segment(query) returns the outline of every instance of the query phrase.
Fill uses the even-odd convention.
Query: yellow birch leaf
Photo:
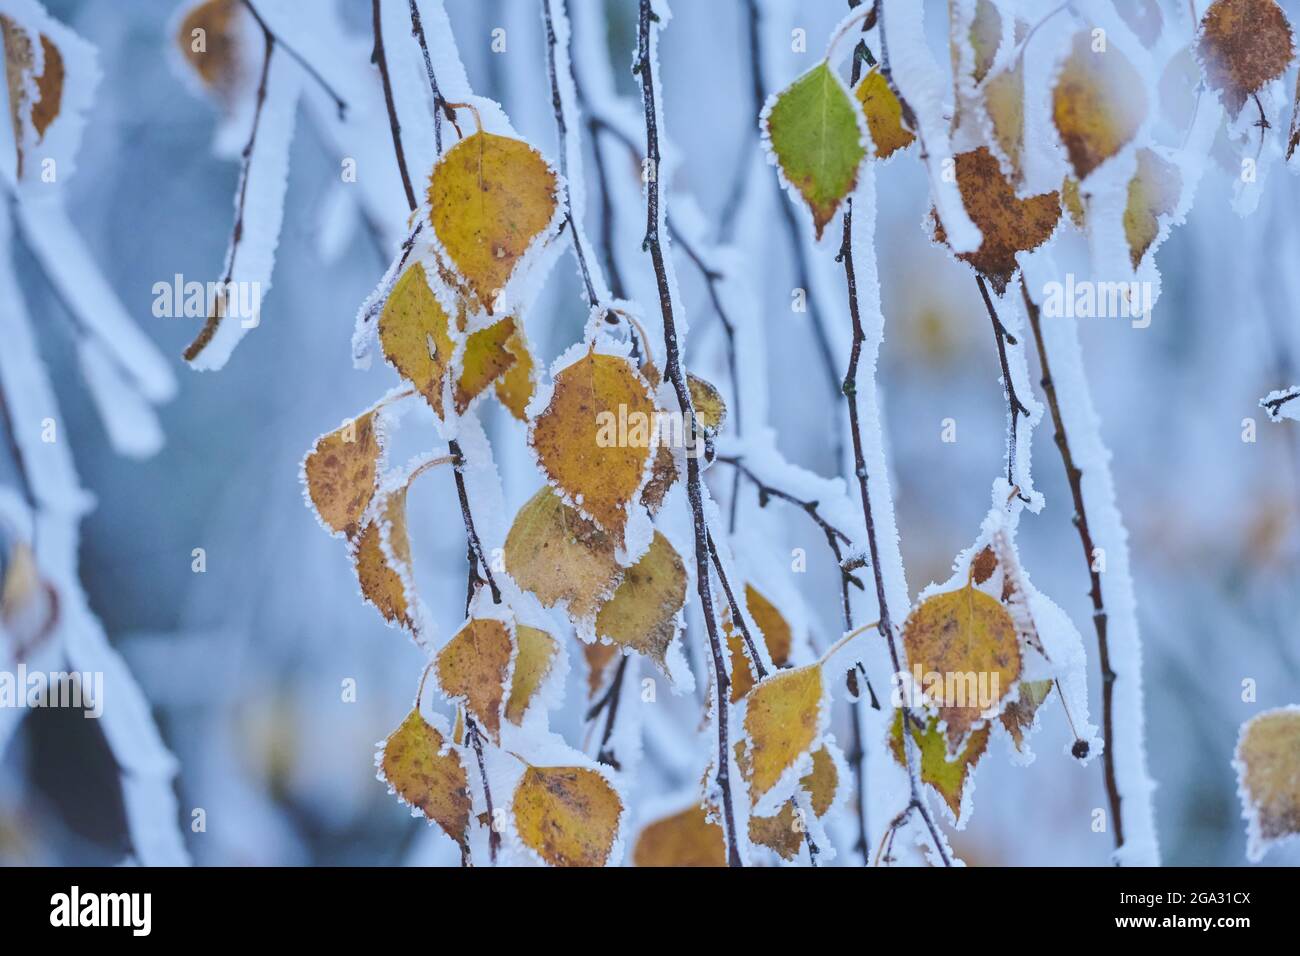
[[[401,801],[419,810],[430,820],[436,823],[464,849],[467,845],[467,832],[471,810],[471,800],[466,771],[458,753],[450,746],[439,731],[428,723],[416,708],[387,739],[379,755],[380,776],[395,792]]]
[[[592,517],[599,526],[621,539],[629,509],[648,479],[646,466],[651,450],[655,408],[645,379],[625,358],[591,352],[555,375],[554,392],[546,409],[533,421],[528,438],[545,473],[568,501]]]
[[[1078,181],[1067,176],[1064,181],[1061,192],[1062,204],[1074,225],[1081,230],[1086,229],[1085,211],[1080,194]]]
[[[521,322],[516,321],[512,333],[505,343],[505,349],[514,357],[514,361],[495,385],[496,396],[517,420],[526,421],[525,409],[533,395],[536,377],[536,363],[524,337]]]
[[[773,662],[778,667],[784,667],[788,662],[792,647],[792,629],[778,608],[751,584],[746,584],[745,591],[747,609],[763,636]]]
[[[785,771],[813,746],[819,736],[822,701],[824,690],[820,663],[775,673],[756,685],[747,697],[748,702],[744,724],[750,744],[748,755],[751,783],[751,799],[754,804],[777,783]]]
[[[650,479],[642,490],[641,501],[652,516],[659,510],[667,493],[679,478],[678,471],[672,449],[667,443],[659,443],[656,449],[655,456],[651,469]]]
[[[686,569],[683,560],[665,536],[656,531],[648,550],[634,565],[626,570],[622,581],[609,600],[598,612],[595,623],[596,635],[641,653],[664,668],[666,653],[678,631],[678,615],[685,603],[687,583]]]
[[[559,186],[555,173],[537,151],[521,140],[479,131],[465,138],[447,151],[432,171],[428,193],[431,223],[439,241],[472,294],[490,315],[518,262],[535,239],[550,226],[557,208]]]
[[[1023,173],[1022,160],[1024,141],[1024,101],[1025,97],[1023,59],[1018,57],[1011,67],[1001,69],[989,78],[983,88],[984,107],[992,127],[993,142],[1000,160],[1010,169],[1012,182],[1020,182]]]
[[[794,801],[787,801],[776,815],[766,817],[750,816],[748,830],[749,838],[752,843],[765,846],[773,850],[786,861],[795,860],[804,841],[805,827],[799,819]]]
[[[1248,859],[1258,861],[1271,845],[1282,840],[1300,835],[1300,707],[1292,706],[1272,710],[1258,715],[1243,725],[1234,757],[1244,815],[1248,822]]]
[[[1022,751],[1026,731],[1032,727],[1036,712],[1049,694],[1053,686],[1053,680],[1025,681],[1020,684],[1018,699],[1008,704],[999,718],[1010,736],[1017,751]]]
[[[383,308],[378,323],[378,336],[385,356],[403,378],[409,380],[425,398],[439,417],[443,417],[443,383],[456,346],[450,330],[450,319],[432,291],[424,268],[418,261],[409,266],[395,284]]]
[[[1050,238],[1060,218],[1060,200],[1056,192],[1020,199],[1009,181],[1004,177],[997,160],[985,146],[956,156],[955,164],[956,178],[963,203],[972,220],[982,233],[982,244],[976,252],[959,254],[958,258],[970,263],[1001,295],[1017,270],[1016,252],[1032,250]],[[936,212],[932,212],[936,241],[946,243],[946,234]]]
[[[1137,150],[1137,164],[1135,174],[1128,184],[1127,199],[1123,222],[1133,268],[1137,268],[1145,254],[1158,237],[1161,217],[1172,216],[1177,207],[1181,188],[1181,178],[1178,168],[1147,147]]]
[[[1002,39],[1002,22],[1001,15],[996,5],[988,0],[977,0],[974,16],[970,26],[969,37],[974,55],[972,79],[978,84],[985,78],[992,66]]]
[[[303,475],[310,500],[322,522],[334,532],[351,538],[355,535],[375,492],[378,464],[382,448],[381,438],[377,429],[376,412],[372,409],[345,423],[338,429],[319,438],[304,460]]]
[[[556,640],[543,630],[520,624],[516,626],[516,636],[518,651],[511,683],[511,693],[506,705],[506,718],[516,725],[521,725],[524,716],[535,694],[552,667],[558,648]]]
[[[411,558],[405,515],[407,486],[402,486],[388,495],[381,508],[375,510],[354,541],[353,560],[363,597],[375,606],[387,621],[413,629],[408,592]]]
[[[997,705],[1009,692],[1021,673],[1021,658],[1015,623],[1004,606],[996,599],[970,585],[931,596],[913,609],[902,627],[908,665],[923,675],[925,695],[939,707],[939,719],[946,722],[949,747],[955,747],[980,718],[981,712]],[[931,687],[931,674],[938,678]]]
[[[238,17],[242,8],[241,0],[207,0],[193,7],[181,20],[177,30],[176,41],[183,57],[198,75],[204,86],[224,98],[230,94],[237,82],[239,69],[238,32],[239,28]]]
[[[922,781],[933,787],[943,798],[955,817],[960,817],[962,795],[969,775],[987,748],[990,732],[986,725],[971,735],[961,754],[954,758],[949,758],[944,734],[938,727],[939,717],[930,717],[923,735],[914,725],[910,729],[920,751],[920,773]],[[901,766],[905,766],[902,732],[903,711],[897,710],[890,735],[890,747],[895,759]]]
[[[749,833],[751,842],[767,846],[788,861],[796,857],[803,842],[806,826],[799,818],[795,802],[791,800],[787,802],[777,814],[767,817],[750,816]],[[800,780],[800,787],[809,797],[813,812],[819,818],[825,815],[834,802],[838,786],[838,768],[828,748],[824,746],[812,754],[812,770]]]
[[[639,834],[633,850],[633,864],[640,867],[726,867],[726,855],[722,828],[715,822],[709,820],[703,807],[698,805],[648,824]]]
[[[1219,93],[1225,107],[1233,118],[1239,114],[1247,99],[1284,73],[1294,56],[1294,44],[1291,29],[1285,13],[1274,0],[1215,0],[1207,9],[1200,23],[1197,56],[1203,68],[1208,88]]]
[[[707,434],[712,435],[720,431],[725,421],[727,413],[726,404],[717,388],[703,378],[688,374],[687,379],[692,402],[698,422]]]
[[[612,592],[621,578],[621,570],[615,558],[617,544],[612,537],[564,503],[549,486],[543,486],[518,512],[507,536],[504,549],[504,563],[507,571],[520,587],[535,594],[544,606],[552,607],[562,600],[567,601],[570,615],[579,619],[589,618]]]
[[[746,584],[745,593],[747,609],[765,643],[773,664],[778,667],[784,666],[788,661],[792,643],[792,634],[790,626],[778,609],[750,584]],[[725,607],[722,616],[722,623],[731,657],[732,703],[736,702],[745,696],[754,685],[753,670],[739,629],[735,627],[730,608]]]
[[[612,644],[595,643],[587,644],[583,643],[583,653],[588,665],[588,695],[593,698],[604,684],[604,672],[611,662],[619,653],[619,648]]]
[[[509,345],[515,335],[515,319],[509,316],[491,325],[468,335],[455,391],[455,401],[458,414],[463,413],[477,396],[495,382],[499,382],[517,362],[517,355]]]
[[[813,811],[819,818],[825,815],[833,804],[839,787],[839,772],[835,760],[827,746],[823,746],[813,753],[812,758],[813,763],[811,771],[800,780],[801,786],[809,795]]]
[[[915,139],[915,135],[903,125],[901,104],[890,88],[888,82],[878,68],[872,68],[859,82],[854,94],[863,108],[874,149],[874,157],[881,160],[887,159],[899,150],[907,148]]]
[[[1147,113],[1147,101],[1142,77],[1118,48],[1108,44],[1103,52],[1094,52],[1092,31],[1081,30],[1074,37],[1071,50],[1060,72],[1052,94],[1053,119],[1077,177],[1081,182],[1101,163],[1115,155],[1134,138]]]
[[[608,866],[623,810],[622,802],[617,792],[598,771],[580,767],[527,767],[514,793],[512,803],[516,827],[520,840],[551,866]]]
[[[24,117],[29,117],[39,143],[47,130],[59,113],[65,76],[64,62],[59,50],[45,34],[39,35],[43,61],[42,72],[34,78],[35,56],[31,35],[10,17],[0,15],[0,29],[2,33],[6,67],[6,77],[17,158],[17,174],[21,179],[23,168]],[[27,81],[33,78],[36,88],[35,100],[31,99]]]
[[[469,619],[438,653],[436,667],[439,684],[448,698],[462,701],[469,713],[478,720],[493,740],[499,739],[501,711],[512,651],[511,632],[502,621],[488,618]]]

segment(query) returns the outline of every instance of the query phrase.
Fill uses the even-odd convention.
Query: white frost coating
[[[256,284],[259,294],[254,300],[258,303],[253,317],[227,315],[219,324],[210,341],[190,363],[196,370],[218,370],[224,367],[237,343],[262,320],[262,302],[270,289],[276,249],[279,241],[289,169],[289,151],[295,123],[297,105],[304,77],[302,68],[282,52],[272,54],[266,85],[266,96],[257,125],[256,139],[234,197],[237,216],[242,205],[242,236],[227,249],[225,270],[232,282]]]
[[[1153,785],[1146,768],[1140,640],[1126,529],[1117,505],[1109,451],[1105,446],[1084,370],[1076,320],[1063,316],[1042,322],[1044,341],[1075,463],[1082,471],[1082,491],[1094,545],[1104,550],[1108,569],[1102,577],[1102,593],[1107,614],[1110,664],[1116,676],[1113,691],[1113,758],[1123,817],[1125,842],[1116,852],[1116,861],[1125,865],[1159,866],[1159,852],[1153,812]],[[1048,257],[1025,263],[1033,275],[1026,276],[1031,294],[1056,272]]]
[[[162,428],[151,406],[131,388],[98,339],[87,338],[78,343],[77,353],[82,375],[94,401],[114,451],[127,457],[141,459],[150,457],[162,447],[164,440]]]
[[[598,303],[608,302],[611,297],[600,259],[586,235],[584,223],[586,206],[585,177],[583,169],[582,137],[583,129],[579,112],[573,69],[569,52],[571,30],[566,10],[566,0],[543,0],[543,15],[549,10],[555,41],[554,49],[555,73],[561,103],[560,108],[566,124],[565,152],[561,159],[568,199],[572,212],[572,242],[583,250],[587,269]]]
[[[1016,345],[1007,340],[1004,345],[1016,397],[1028,410],[1028,415],[1020,414],[1015,418],[1016,452],[1014,461],[1010,462],[1011,472],[1027,509],[1034,514],[1040,512],[1044,503],[1043,495],[1034,488],[1032,477],[1032,440],[1034,431],[1044,415],[1044,405],[1037,399],[1029,374],[1027,352],[1029,347],[1022,298],[1013,287],[1008,295],[1000,300],[991,292],[999,319],[1009,334],[1016,340]],[[1012,418],[1008,410],[1007,423],[1011,428]]]
[[[75,171],[75,159],[85,127],[85,116],[92,106],[94,93],[101,77],[96,48],[52,16],[35,0],[3,0],[0,12],[20,27],[32,41],[32,73],[23,77],[26,96],[19,117],[22,128],[21,143],[24,159],[19,192],[28,193],[58,191]],[[60,52],[64,69],[59,112],[39,138],[31,120],[32,106],[38,99],[35,77],[44,72],[43,46],[36,38],[45,34]],[[3,171],[7,185],[13,186],[17,178],[16,159],[5,156]],[[49,181],[46,172],[53,172],[57,178]]]
[[[1285,419],[1300,421],[1300,385],[1287,388],[1275,390],[1259,400],[1260,406],[1265,408],[1271,422],[1279,422]]]
[[[897,633],[907,615],[910,604],[896,521],[890,478],[885,454],[883,428],[876,387],[878,357],[885,330],[874,242],[877,209],[875,172],[868,164],[852,197],[853,213],[850,247],[855,266],[858,303],[864,336],[855,392],[878,551],[879,571],[883,578],[886,603],[900,644],[902,638]],[[867,779],[871,781],[869,805],[869,845],[875,845],[888,823],[910,800],[910,786],[906,770],[898,765],[889,747],[877,745],[867,749]],[[884,640],[872,642],[864,664],[876,687],[890,687],[893,666]],[[860,707],[866,741],[885,741],[891,731],[892,711]],[[926,829],[917,818],[909,823],[918,833]],[[909,734],[905,736],[905,746],[915,747]],[[912,759],[920,760],[915,750]]]
[[[1270,716],[1286,713],[1300,714],[1300,705],[1295,704],[1262,712],[1242,724],[1235,749],[1232,765],[1237,775],[1237,790],[1242,809],[1242,816],[1247,825],[1247,859],[1252,862],[1259,862],[1269,849],[1300,838],[1300,833],[1293,832],[1282,836],[1269,838],[1264,836],[1261,825],[1261,809],[1253,800],[1246,786],[1247,767],[1242,755],[1242,749],[1248,732],[1255,723]]]
[[[129,375],[134,388],[151,403],[165,402],[174,396],[178,384],[167,359],[133,321],[97,266],[59,199],[54,197],[38,198],[29,194],[16,204],[19,225],[25,241],[39,260],[45,272],[80,324],[99,340],[106,353]]]
[[[93,500],[80,487],[68,442],[41,442],[42,419],[59,417],[57,405],[36,346],[9,258],[0,256],[0,297],[7,305],[0,312],[0,378],[14,425],[14,439],[21,452],[36,503],[36,558],[43,575],[52,583],[60,595],[60,619],[52,641],[62,649],[72,670],[103,673],[103,711],[100,727],[118,766],[132,846],[138,859],[144,864],[177,865],[189,862],[178,825],[179,810],[172,787],[177,763],[162,742],[148,704],[127,665],[108,642],[101,625],[88,606],[78,578],[78,525]],[[0,214],[0,247],[8,248],[13,226],[8,214]]]
[[[964,208],[955,176],[944,174],[944,162],[952,157],[944,99],[947,88],[947,76],[934,59],[925,38],[923,5],[912,0],[882,0],[882,16],[888,45],[889,63],[893,80],[915,116],[919,126],[918,135],[926,155],[925,161],[933,201],[951,248],[956,254],[978,250],[983,236]]]

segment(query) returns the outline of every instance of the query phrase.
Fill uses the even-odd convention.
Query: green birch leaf
[[[785,177],[800,194],[811,210],[818,239],[840,204],[855,186],[859,166],[865,154],[853,99],[825,61],[799,78],[771,101],[763,121],[775,159]]]

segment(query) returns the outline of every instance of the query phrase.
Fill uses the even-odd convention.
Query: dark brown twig
[[[562,177],[568,182],[569,176],[567,157],[567,136],[568,128],[559,86],[556,56],[557,40],[553,23],[551,0],[543,0],[542,5],[547,47],[547,63],[558,141],[559,166]],[[594,287],[582,241],[575,223],[570,190],[565,189],[566,224],[569,228],[575,253],[581,272],[589,305],[595,307],[598,303],[598,297]]]
[[[606,718],[597,757],[598,761],[619,770],[621,766],[611,746],[611,742],[621,696],[621,691],[629,659],[628,655],[622,655],[610,688],[602,699],[605,703]]]
[[[1017,452],[1018,422],[1020,414],[1029,417],[1031,413],[1018,396],[1010,369],[1006,346],[1018,344],[1017,339],[1011,335],[999,319],[983,276],[977,275],[976,280],[993,327],[1003,379],[1004,395],[1009,406],[1010,425],[1008,434],[1007,483],[1017,488],[1020,483],[1015,479],[1014,472]],[[1017,492],[1017,496],[1024,500],[1024,496]]]
[[[768,677],[768,671],[760,655],[756,644],[726,575],[710,531],[707,536],[709,552],[716,573],[722,586],[727,599],[733,623],[739,631],[747,649],[750,665],[756,680],[760,681]]]
[[[1097,638],[1103,689],[1103,764],[1105,785],[1112,818],[1114,822],[1115,845],[1118,850],[1124,843],[1122,808],[1114,764],[1113,711],[1113,694],[1116,675],[1111,668],[1107,632],[1108,618],[1104,603],[1100,574],[1094,564],[1094,549],[1082,489],[1082,471],[1076,465],[1071,451],[1042,333],[1039,308],[1031,299],[1022,279],[1021,291],[1035,340],[1042,373],[1041,383],[1047,400],[1055,431],[1054,437],[1071,491],[1074,513],[1072,521],[1079,537],[1090,579],[1090,595]]]
[[[658,22],[651,9],[651,0],[640,0],[638,23],[638,48],[634,71],[641,83],[646,130],[646,153],[651,163],[647,186],[647,224],[643,247],[650,254],[657,284],[663,321],[666,357],[666,374],[673,387],[682,413],[688,416],[693,433],[697,427],[693,404],[682,368],[670,289],[660,238],[659,177],[660,160],[655,82],[650,56],[652,21]],[[722,649],[710,586],[708,532],[704,510],[699,460],[687,455],[687,490],[693,517],[697,591],[708,635],[713,664],[718,735],[716,778],[720,792],[729,866],[743,866],[740,854],[730,779],[731,756],[728,732],[728,715],[730,680]]]
[[[475,753],[480,773],[488,818],[488,832],[490,859],[491,863],[495,864],[501,841],[501,837],[496,825],[493,800],[487,775],[481,735],[474,717],[465,712],[466,734]]]
[[[334,102],[340,121],[345,118],[348,107],[346,102],[313,66],[281,37],[273,32],[250,0],[243,0],[243,3],[266,36],[272,37],[291,58],[297,62]]]
[[[380,73],[392,138],[404,189],[409,208],[414,211],[418,203],[404,155],[401,141],[400,126],[395,104],[392,85],[387,63],[382,33],[380,0],[372,0],[372,18],[373,44],[371,62],[376,65]],[[409,255],[409,245],[405,248]]]
[[[226,258],[226,265],[221,286],[223,290],[230,286],[239,245],[243,236],[246,195],[252,156],[267,94],[267,84],[272,56],[275,46],[275,37],[259,18],[265,43],[265,52],[256,97],[254,113],[249,138],[241,154],[241,170],[236,209],[236,214]],[[212,340],[224,317],[224,293],[218,296],[213,309],[199,333],[183,353],[183,359],[193,362]]]
[[[857,398],[857,377],[862,347],[866,337],[861,321],[851,241],[853,202],[850,196],[843,217],[843,236],[838,258],[844,265],[853,335],[849,366],[842,387],[848,406],[855,466],[868,541],[869,558],[874,574],[879,615],[878,630],[886,641],[894,673],[902,673],[903,667],[890,614],[879,556],[879,550],[869,490],[869,485]],[[911,795],[911,801],[927,826],[936,850],[946,867],[953,863],[924,800],[914,744],[904,732],[903,748]],[[881,45],[884,49],[883,10],[879,15],[882,34]]]

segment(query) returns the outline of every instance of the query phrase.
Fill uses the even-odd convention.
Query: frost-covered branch
[[[658,24],[658,16],[653,13],[651,0],[640,0],[638,23],[638,50],[634,69],[642,88],[646,133],[646,154],[651,165],[647,185],[647,228],[643,246],[650,254],[656,278],[664,329],[666,360],[665,373],[674,390],[682,413],[686,415],[692,429],[697,428],[694,408],[681,362],[669,275],[670,266],[663,253],[660,236],[664,215],[660,208],[659,143],[657,100],[658,71],[653,23]],[[708,635],[714,674],[714,705],[718,729],[716,778],[721,795],[728,866],[742,866],[737,834],[730,777],[731,751],[728,730],[728,703],[730,682],[710,586],[708,529],[705,513],[699,459],[687,454],[687,492],[692,512],[697,591]]]
[[[1127,538],[1115,501],[1113,484],[1083,368],[1074,319],[1059,317],[1048,326],[1052,336],[1045,335],[1039,307],[1029,294],[1026,281],[1022,278],[1021,291],[1037,347],[1044,390],[1055,427],[1055,439],[1072,495],[1075,525],[1087,565],[1102,679],[1103,705],[1104,777],[1114,832],[1117,862],[1138,865],[1157,865],[1159,857],[1151,803],[1153,786],[1146,772],[1138,629],[1132,582],[1129,570]],[[1114,592],[1108,609],[1100,569],[1108,565]],[[1068,433],[1072,427],[1079,447],[1077,458]],[[1057,353],[1057,370],[1054,376],[1048,351]],[[1073,407],[1062,404],[1062,390],[1072,399]],[[1094,502],[1094,521],[1090,522],[1087,501]]]

